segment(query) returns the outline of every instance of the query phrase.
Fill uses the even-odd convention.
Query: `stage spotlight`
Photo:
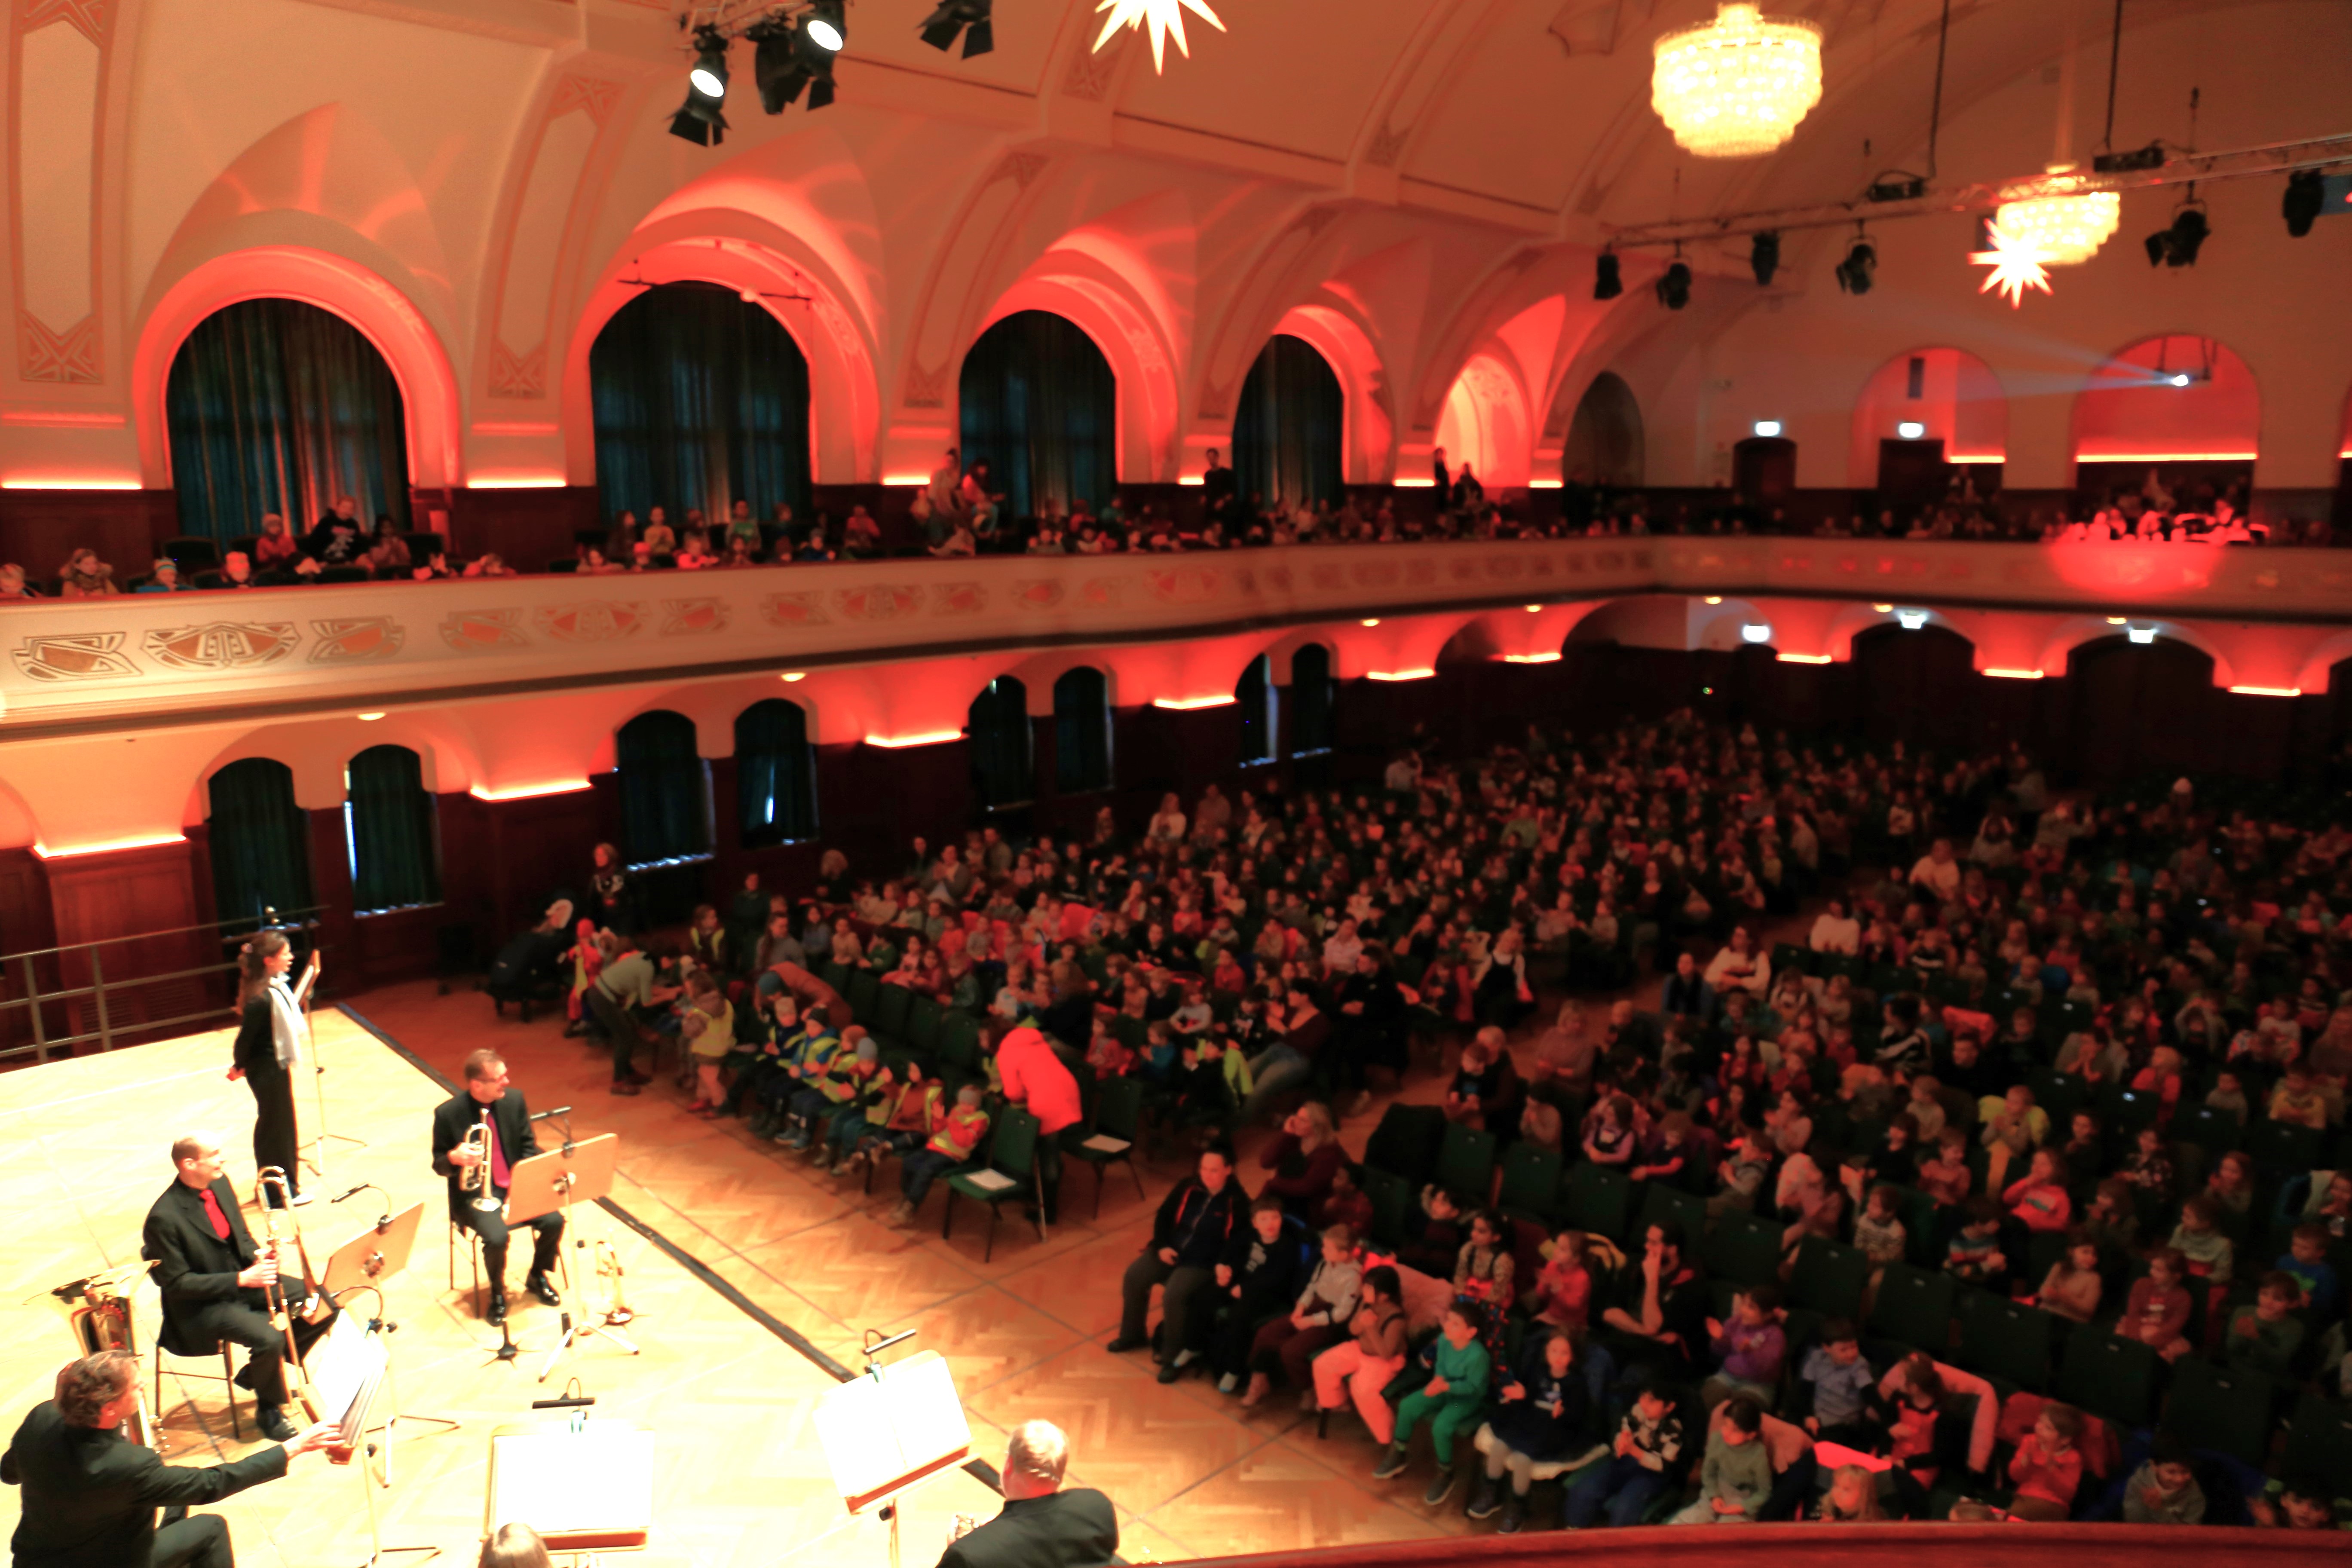
[[[2202,208],[2193,205],[2186,205],[2178,211],[2170,226],[2147,237],[2145,247],[2152,267],[2160,265],[2177,268],[2194,265],[2202,245],[2210,236],[2210,229]]]
[[[779,114],[796,99],[811,76],[800,60],[794,28],[788,20],[761,21],[745,33],[755,44],[754,66],[756,81],[765,113]]]
[[[722,110],[728,79],[727,41],[723,36],[708,28],[697,37],[698,58],[689,75],[689,90],[684,104],[673,118],[669,129],[671,134],[706,147],[721,143],[727,126]]]
[[[944,0],[918,28],[923,42],[944,52],[952,46],[959,33],[965,35],[962,58],[969,58],[992,51],[992,0]]]
[[[1620,260],[1613,252],[1604,251],[1597,257],[1593,298],[1597,300],[1607,300],[1619,297],[1623,291],[1621,272]]]
[[[693,92],[714,100],[723,100],[727,91],[729,70],[727,58],[728,42],[724,36],[712,29],[706,29],[697,36],[698,61],[689,73],[689,86]]]
[[[845,44],[845,8],[841,0],[819,0],[812,11],[801,23],[801,32],[814,46],[828,54],[837,53]]]
[[[1689,301],[1692,276],[1688,266],[1677,257],[1656,281],[1654,287],[1658,300],[1669,310],[1681,310]]]
[[[1865,237],[1857,237],[1844,258],[1833,270],[1841,290],[1857,296],[1867,294],[1874,283],[1875,250]]]
[[[2304,170],[2290,175],[2283,199],[2282,211],[2290,237],[2303,237],[2308,235],[2324,205],[2326,191],[2325,176],[2317,170]]]
[[[1755,234],[1751,239],[1750,267],[1759,286],[1769,286],[1780,264],[1780,237],[1777,232],[1768,231]]]

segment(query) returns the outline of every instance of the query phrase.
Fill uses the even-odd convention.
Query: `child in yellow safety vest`
[[[845,1173],[869,1158],[878,1161],[888,1152],[903,1156],[922,1148],[943,1118],[943,1088],[937,1080],[926,1080],[920,1062],[908,1061],[905,1068],[905,1082],[895,1089],[877,1093],[848,1151],[834,1173]]]
[[[825,1105],[814,1120],[816,1135],[812,1143],[820,1173],[830,1171],[834,1160],[845,1154],[854,1133],[864,1129],[867,1106],[893,1083],[891,1074],[880,1065],[878,1043],[855,1024],[844,1034],[844,1048],[835,1058],[828,1071],[815,1082]]]
[[[991,1117],[982,1109],[982,1090],[979,1082],[969,1082],[959,1088],[956,1104],[939,1119],[925,1145],[906,1154],[901,1169],[902,1198],[887,1219],[891,1226],[908,1223],[940,1174],[973,1161],[988,1133]]]

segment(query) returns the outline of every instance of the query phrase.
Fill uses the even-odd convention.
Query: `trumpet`
[[[497,1212],[502,1205],[502,1201],[491,1194],[489,1176],[490,1142],[494,1134],[488,1121],[488,1111],[485,1110],[478,1122],[469,1128],[461,1147],[474,1157],[464,1168],[459,1189],[473,1194],[471,1205],[478,1213]]]

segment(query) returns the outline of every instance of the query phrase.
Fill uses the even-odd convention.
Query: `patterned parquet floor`
[[[944,1192],[935,1188],[914,1229],[891,1229],[880,1222],[898,1194],[891,1166],[868,1198],[856,1183],[814,1176],[800,1156],[752,1140],[740,1121],[701,1122],[682,1113],[687,1096],[664,1079],[634,1100],[608,1094],[609,1059],[544,1015],[531,1025],[493,1016],[488,999],[417,982],[353,997],[352,1010],[453,1077],[468,1050],[494,1045],[534,1109],[572,1103],[577,1132],[618,1131],[625,1142],[616,1199],[758,1304],[840,1361],[853,1359],[865,1330],[918,1330],[918,1343],[949,1359],[984,1455],[1001,1456],[1003,1429],[1027,1418],[1052,1418],[1072,1436],[1074,1483],[1101,1488],[1119,1508],[1125,1556],[1157,1561],[1470,1532],[1458,1493],[1448,1509],[1424,1509],[1425,1461],[1391,1483],[1372,1481],[1373,1445],[1353,1415],[1337,1416],[1322,1440],[1290,1393],[1247,1412],[1199,1376],[1161,1386],[1147,1354],[1106,1354],[1118,1316],[1120,1272],[1145,1244],[1152,1210],[1185,1165],[1175,1156],[1145,1167],[1145,1199],[1123,1173],[1113,1173],[1096,1219],[1092,1173],[1071,1163],[1063,1189],[1063,1222],[1045,1241],[1008,1211],[992,1260],[982,1261],[985,1216],[961,1205],[952,1236],[940,1237]],[[707,1461],[717,1474],[746,1478],[708,1527],[723,1531],[730,1506],[756,1508],[768,1490],[733,1452]],[[730,1405],[736,1429],[772,1430],[786,1413],[753,1393]],[[937,1547],[909,1521],[905,1557],[911,1568],[931,1562]],[[423,1118],[415,1122],[415,1171],[401,1192],[425,1188]],[[1343,1129],[1359,1153],[1378,1106]],[[1433,1097],[1437,1080],[1423,1073],[1407,1098]],[[645,1321],[647,1342],[671,1334],[667,1319]],[[1245,1175],[1255,1184],[1255,1145],[1244,1141]],[[737,1338],[772,1340],[747,1324]]]

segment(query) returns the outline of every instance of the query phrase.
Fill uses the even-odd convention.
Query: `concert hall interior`
[[[0,1520],[20,1568],[551,1563],[1073,1567],[1262,1556],[1286,1568],[1762,1553],[2313,1561],[2352,1524],[2352,7],[2338,0],[5,0],[0,275]]]

